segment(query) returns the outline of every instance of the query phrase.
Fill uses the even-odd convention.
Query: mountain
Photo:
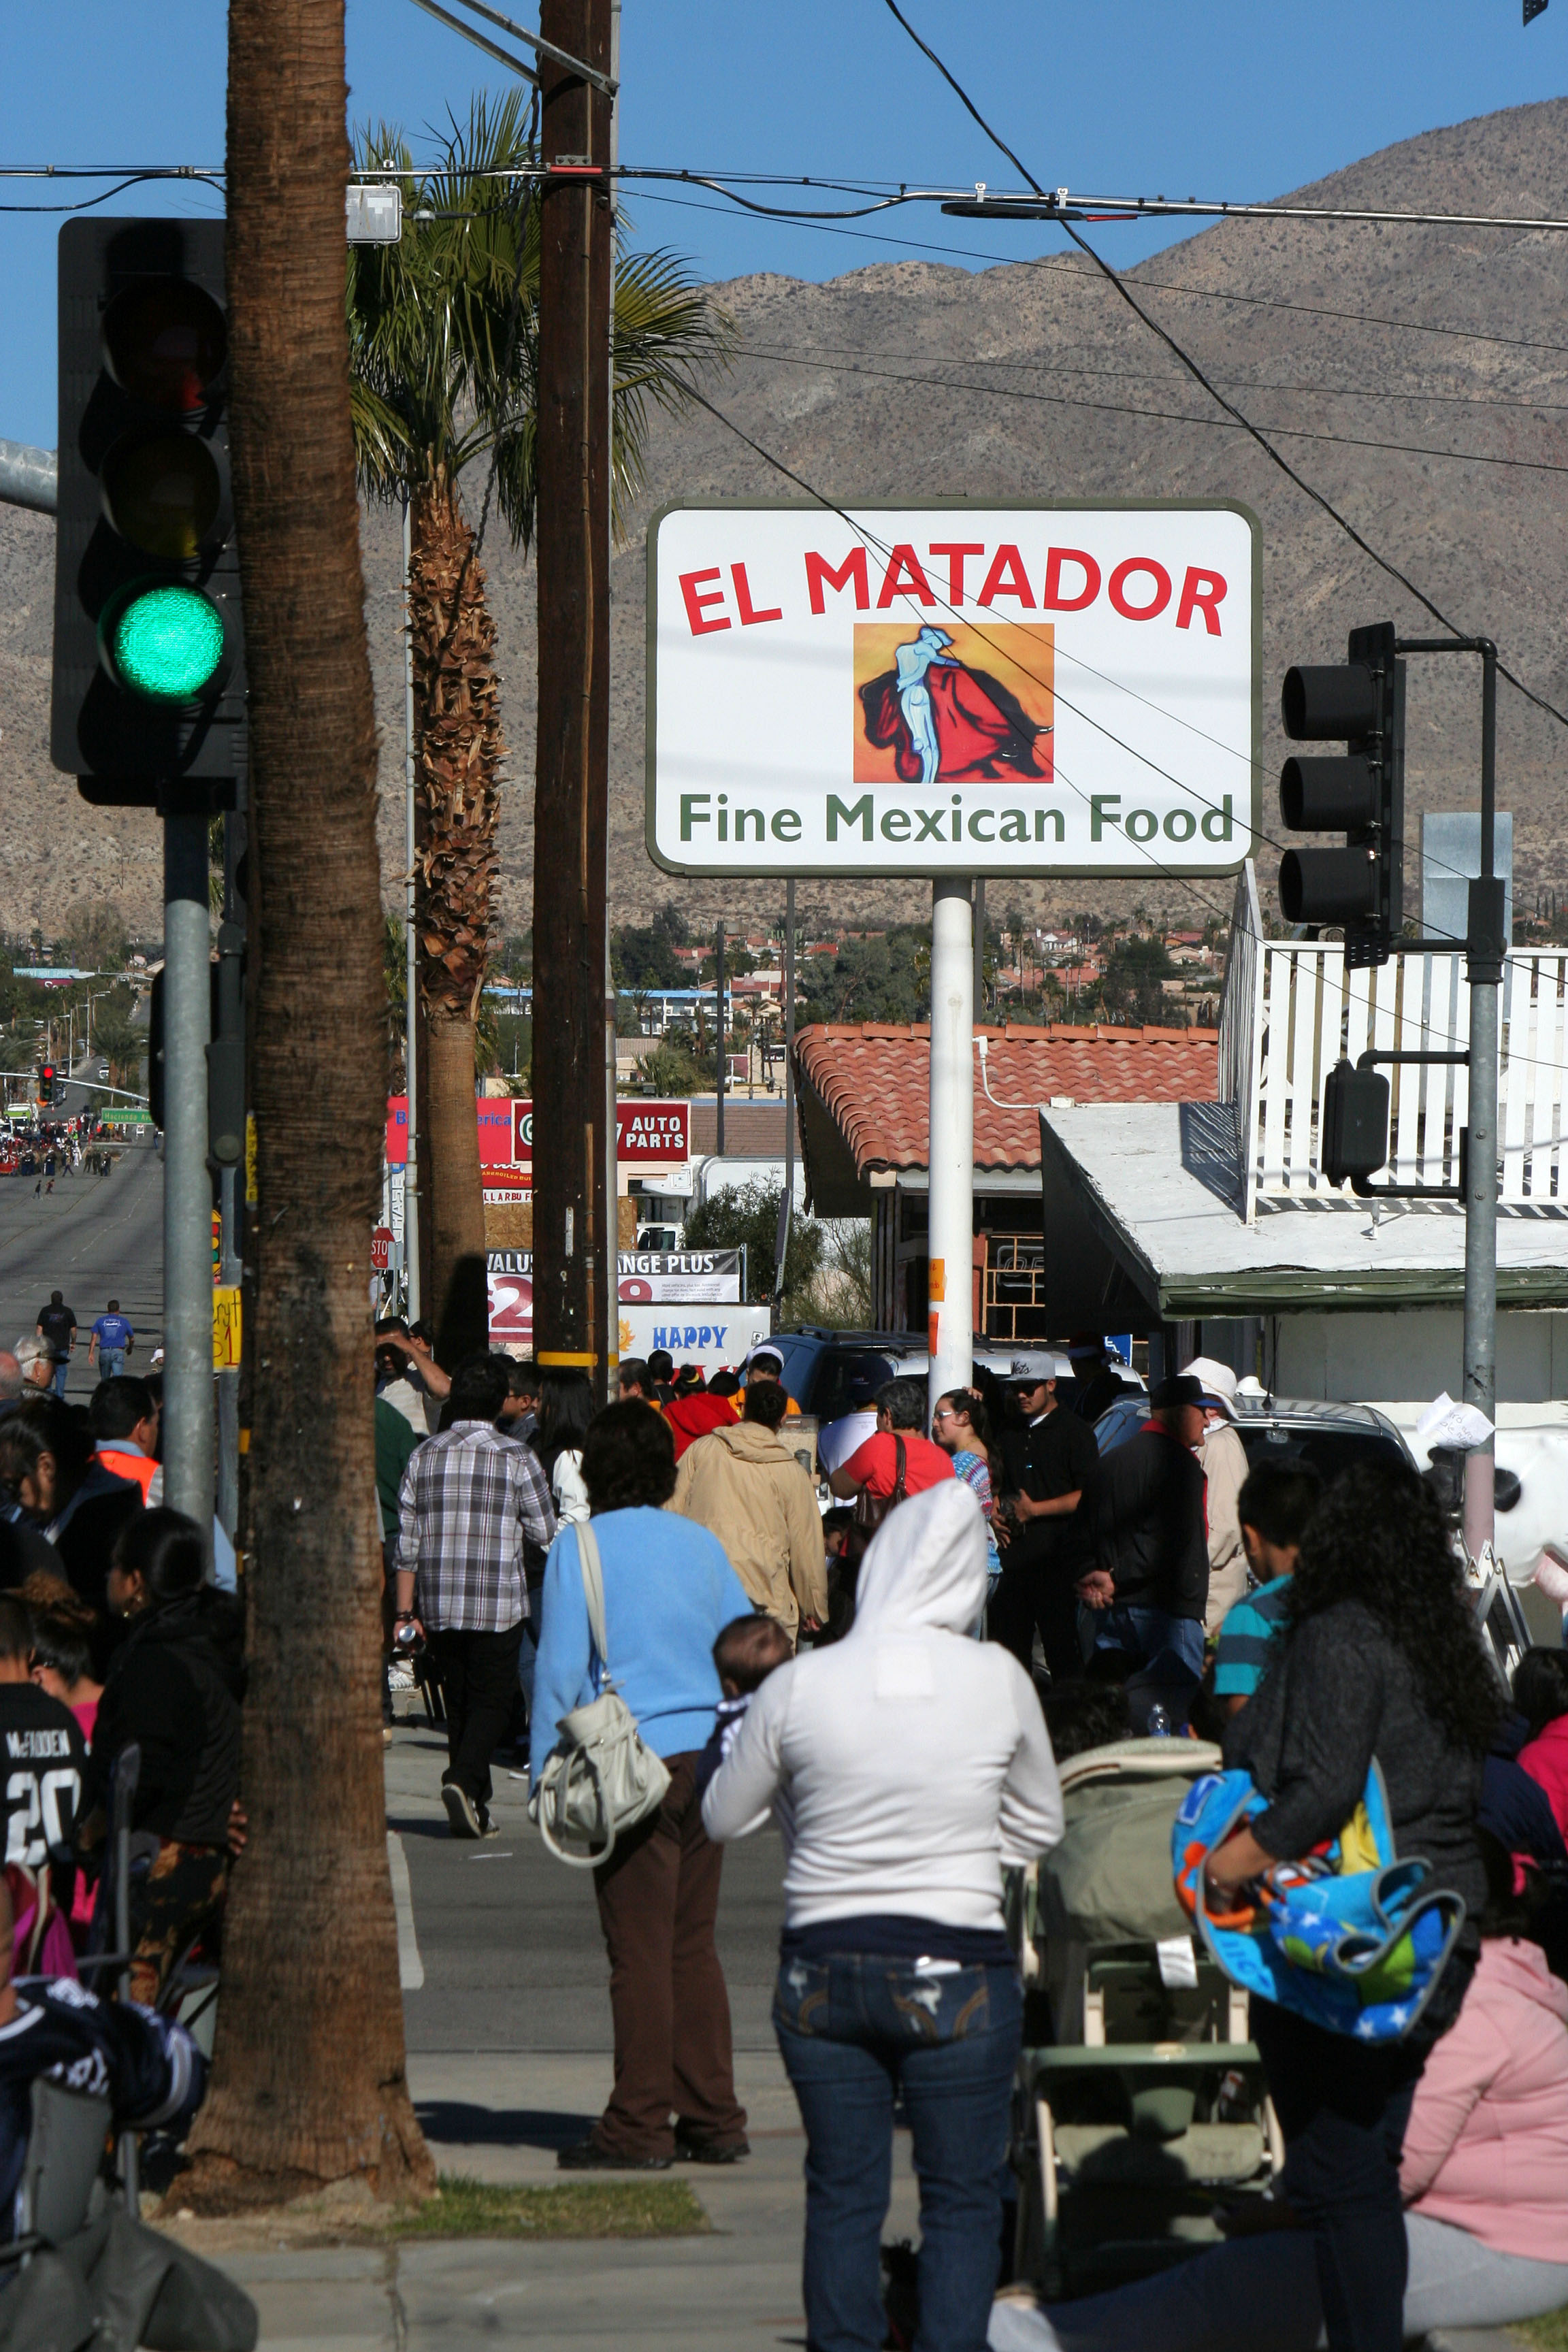
[[[1231,424],[1093,266],[1047,226],[1018,229],[1039,257],[973,274],[930,260],[879,262],[822,285],[757,274],[716,289],[740,331],[742,355],[709,394],[737,427],[837,504],[924,498],[1234,497],[1248,502],[1264,526],[1265,780],[1284,754],[1276,719],[1278,680],[1290,660],[1342,658],[1347,625],[1390,617],[1406,633],[1436,632],[1429,615]],[[1568,241],[1561,232],[1227,220],[1131,272],[1139,301],[1353,525],[1466,632],[1488,633],[1528,685],[1568,713],[1562,555],[1568,513]],[[51,532],[41,520],[0,508],[0,925],[58,924],[74,898],[111,895],[155,923],[157,829],[145,815],[89,811],[48,767],[46,740]],[[771,499],[799,494],[717,418],[701,411],[655,425],[637,526],[613,564],[612,899],[616,919],[638,919],[673,895],[696,922],[768,918],[782,903],[782,886],[676,882],[651,866],[642,845],[646,517],[668,499]],[[1354,207],[1556,216],[1568,179],[1568,99],[1482,117],[1400,143],[1298,193],[1299,200]],[[500,918],[510,931],[531,920],[534,585],[531,565],[492,531],[484,553],[500,633],[510,747]],[[1568,813],[1555,783],[1568,767],[1568,728],[1503,685],[1499,708],[1499,801],[1514,811],[1518,906],[1568,877]],[[1412,685],[1406,797],[1410,834],[1421,808],[1475,805],[1478,746],[1476,665],[1461,659],[1423,666]],[[383,888],[402,872],[402,693],[396,518],[372,511],[362,534],[383,751]],[[1007,901],[1058,910],[1142,901],[1189,920],[1229,901],[1226,884],[1067,885],[1008,889]],[[826,917],[921,911],[923,887],[810,884],[805,898]],[[963,223],[909,211],[894,216],[895,233],[963,246]],[[1118,228],[1089,231],[1114,261]]]

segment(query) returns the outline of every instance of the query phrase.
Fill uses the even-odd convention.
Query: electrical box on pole
[[[1396,658],[1394,625],[1381,624],[1351,631],[1346,665],[1293,667],[1285,677],[1281,705],[1284,731],[1293,741],[1344,741],[1344,754],[1292,756],[1285,761],[1280,779],[1280,810],[1285,828],[1296,832],[1344,834],[1344,847],[1289,849],[1281,859],[1279,886],[1282,912],[1291,924],[1342,926],[1347,969],[1384,963],[1403,924],[1403,804],[1405,663]]]
[[[58,242],[58,479],[50,756],[91,802],[174,808],[185,814],[233,805],[235,779],[242,772],[245,686],[243,628],[227,450],[228,349],[222,219],[78,218],[64,226]]]

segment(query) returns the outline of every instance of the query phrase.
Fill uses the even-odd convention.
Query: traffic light
[[[55,1065],[42,1061],[37,1066],[37,1098],[40,1108],[52,1106],[55,1097],[57,1073]]]
[[[221,219],[76,219],[61,228],[58,247],[59,431],[51,757],[90,801],[196,811],[232,805],[244,745],[243,634],[227,448],[228,352]]]
[[[1343,926],[1346,968],[1384,963],[1402,925],[1403,799],[1405,665],[1395,657],[1395,630],[1389,623],[1352,630],[1344,666],[1293,667],[1286,675],[1282,696],[1283,731],[1294,741],[1345,741],[1345,754],[1289,757],[1280,773],[1282,821],[1289,831],[1344,833],[1345,847],[1289,849],[1281,859],[1278,884],[1282,911],[1290,923]]]

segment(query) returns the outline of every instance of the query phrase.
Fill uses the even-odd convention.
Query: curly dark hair
[[[661,1507],[674,1492],[676,1481],[673,1438],[669,1424],[643,1401],[630,1400],[606,1406],[592,1419],[584,1440],[581,1469],[593,1516],[626,1507]]]
[[[1286,1601],[1286,1623],[1290,1628],[1343,1601],[1360,1602],[1407,1660],[1425,1705],[1455,1747],[1484,1754],[1504,1712],[1506,1698],[1490,1662],[1440,1509],[1415,1473],[1404,1465],[1380,1459],[1345,1471],[1320,1503],[1303,1534],[1300,1561]]]

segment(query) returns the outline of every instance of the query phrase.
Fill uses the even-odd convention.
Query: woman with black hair
[[[581,1371],[547,1370],[542,1375],[537,1425],[531,1443],[543,1470],[559,1522],[564,1524],[585,1520],[590,1515],[589,1498],[582,1476],[583,1446],[594,1409],[593,1390],[587,1375]]]
[[[1417,2026],[1400,2044],[1370,2046],[1327,2032],[1268,2001],[1252,2001],[1252,2027],[1287,2144],[1286,2189],[1292,2208],[1313,2231],[1330,2352],[1398,2352],[1406,2259],[1397,2172],[1401,2143],[1426,2053],[1457,2015],[1479,1950],[1476,1925],[1489,1891],[1476,1828],[1484,1759],[1503,1705],[1438,1507],[1411,1469],[1379,1462],[1347,1472],[1317,1509],[1305,1532],[1276,1658],[1257,1694],[1226,1732],[1226,1765],[1247,1771],[1269,1805],[1215,1852],[1208,1867],[1210,1905],[1216,1914],[1231,1909],[1239,1889],[1277,1861],[1300,1859],[1337,1836],[1355,1813],[1374,1760],[1382,1771],[1397,1854],[1427,1861],[1433,1885],[1461,1895],[1470,1916]]]
[[[153,2006],[174,1963],[196,1934],[216,1917],[224,1897],[239,1774],[243,1626],[237,1602],[206,1584],[206,1552],[202,1529],[182,1513],[159,1506],[138,1513],[116,1543],[108,1578],[107,1602],[128,1630],[112,1657],[100,1706],[81,1804],[80,1849],[95,1853],[106,1834],[113,1767],[119,1753],[132,1741],[141,1748],[140,1773],[132,1810],[132,1995]]]

